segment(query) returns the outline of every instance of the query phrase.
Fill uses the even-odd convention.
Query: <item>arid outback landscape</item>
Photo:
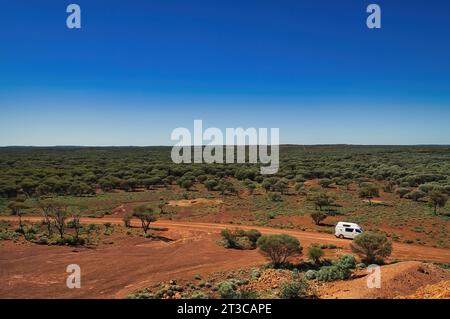
[[[0,149],[0,298],[291,298],[437,298],[450,298],[450,182],[450,146],[352,146],[346,145],[312,146],[283,145],[280,150],[280,169],[276,175],[260,175],[259,166],[251,164],[175,164],[170,160],[170,147],[77,148],[73,147],[41,148],[13,147]],[[354,240],[335,238],[334,227],[338,221],[358,223],[365,232]],[[81,270],[81,288],[68,289],[66,266],[77,263]],[[381,265],[381,288],[368,288],[368,267],[371,263]]]

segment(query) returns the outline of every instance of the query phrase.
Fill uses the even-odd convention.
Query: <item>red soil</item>
[[[101,245],[93,249],[35,245],[28,243],[20,244],[4,241],[0,243],[0,297],[9,298],[121,298],[136,290],[158,282],[176,278],[191,278],[196,274],[206,275],[216,271],[227,271],[262,264],[267,260],[257,251],[242,251],[226,249],[217,244],[222,229],[235,227],[234,225],[164,221],[159,221],[153,224],[153,233],[160,239],[150,239],[131,237],[113,237],[114,245]],[[393,257],[405,260],[422,260],[444,262],[450,262],[450,250],[394,243]],[[349,247],[350,241],[337,239],[333,235],[318,233],[260,227],[238,226],[247,229],[255,228],[264,233],[285,233],[298,237],[303,247],[307,247],[312,243],[332,243],[344,248],[332,253],[339,254],[350,252]],[[81,266],[82,278],[82,289],[67,289],[65,282],[67,277],[66,268],[70,264],[77,264]],[[82,223],[104,223],[123,224],[120,217],[82,218]],[[27,217],[26,220],[39,221],[41,217]],[[12,217],[0,217],[0,220],[17,220]],[[136,220],[133,225],[138,225]]]

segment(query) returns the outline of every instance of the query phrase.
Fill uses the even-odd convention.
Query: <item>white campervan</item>
[[[362,227],[354,223],[344,222],[338,222],[338,223],[335,228],[335,236],[342,239],[344,238],[353,239],[358,235],[362,233],[363,231]]]

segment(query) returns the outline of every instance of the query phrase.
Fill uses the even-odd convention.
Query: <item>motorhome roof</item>
[[[358,224],[349,222],[338,222],[337,226],[338,225],[345,225],[343,224],[355,227],[360,227]]]

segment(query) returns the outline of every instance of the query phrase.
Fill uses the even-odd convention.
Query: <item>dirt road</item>
[[[149,239],[128,236],[113,239],[114,243],[110,245],[101,245],[95,248],[80,248],[36,245],[32,244],[17,244],[6,241],[0,242],[0,297],[7,298],[56,298],[121,298],[136,290],[164,280],[179,278],[191,278],[196,274],[204,275],[217,271],[225,271],[263,264],[267,260],[257,251],[242,251],[226,249],[217,244],[222,229],[235,227],[235,225],[169,221],[159,221],[152,224],[152,228],[161,228],[158,232],[160,239]],[[404,260],[421,260],[443,262],[450,262],[450,250],[395,243],[392,257]],[[337,239],[332,235],[327,234],[259,227],[237,226],[241,228],[255,228],[266,234],[273,233],[284,233],[298,237],[303,247],[307,247],[312,243],[332,243],[343,248],[338,253],[349,252],[350,241]],[[82,275],[82,289],[68,289],[66,285],[66,267],[70,264],[80,264]],[[102,219],[92,218],[82,218],[81,223],[105,223],[122,224],[121,218],[107,217]],[[24,217],[23,220],[38,221],[41,217]],[[13,217],[0,217],[0,220],[18,220]],[[132,221],[134,225],[139,226],[138,221]]]

